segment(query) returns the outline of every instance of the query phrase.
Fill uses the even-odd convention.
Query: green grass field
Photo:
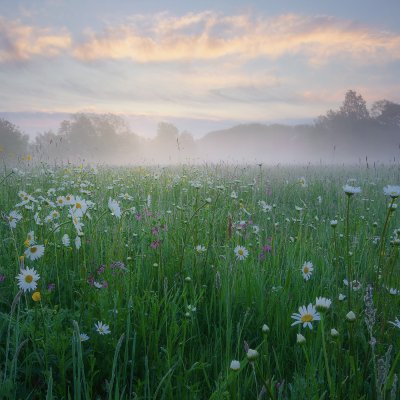
[[[399,258],[400,229],[396,192],[384,194],[385,186],[400,184],[400,167],[284,167],[211,165],[199,167],[135,168],[33,167],[26,163],[13,170],[4,169],[0,178],[0,209],[2,213],[0,232],[0,399],[379,399],[398,399],[400,361],[400,267]],[[361,188],[361,193],[345,194],[344,185]],[[331,301],[320,300],[315,308],[317,296]]]

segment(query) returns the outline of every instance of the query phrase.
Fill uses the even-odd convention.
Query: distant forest
[[[36,162],[65,163],[91,162],[113,164],[152,164],[217,162],[221,160],[229,162],[300,163],[315,162],[332,163],[357,163],[360,159],[386,163],[397,161],[400,157],[400,104],[386,100],[375,101],[370,109],[361,95],[350,89],[345,95],[344,101],[338,110],[329,110],[326,115],[320,116],[311,124],[291,126],[281,125],[248,124],[235,126],[229,129],[211,132],[196,141],[189,132],[179,132],[174,125],[164,122],[159,123],[156,138],[147,140],[131,131],[124,118],[111,114],[78,113],[63,121],[56,132],[50,131],[39,133],[33,142],[15,125],[4,119],[0,119],[0,158],[7,162],[15,162],[23,158]]]

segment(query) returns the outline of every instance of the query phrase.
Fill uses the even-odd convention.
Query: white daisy
[[[400,321],[397,317],[395,320],[396,321],[388,321],[389,323],[396,327],[400,329]]]
[[[44,245],[32,245],[26,249],[24,253],[27,259],[34,261],[40,258],[44,255],[45,247]]]
[[[70,239],[68,234],[64,234],[62,238],[62,244],[66,247],[70,246]]]
[[[303,277],[306,281],[309,280],[312,274],[313,270],[313,265],[312,263],[308,261],[309,262],[305,262],[301,269],[301,270]]]
[[[361,193],[361,189],[362,188],[358,187],[351,186],[347,184],[344,187],[343,185],[343,189],[346,195],[351,196],[355,194]]]
[[[101,335],[106,335],[111,333],[109,326],[100,321],[98,321],[95,325],[96,331]]]
[[[295,319],[295,322],[290,325],[293,326],[297,324],[303,324],[303,328],[308,327],[312,330],[312,324],[311,324],[313,321],[320,320],[320,315],[316,310],[315,306],[310,303],[307,307],[303,306],[299,307],[299,313],[293,313],[291,317],[291,318]]]
[[[27,291],[34,290],[37,288],[37,282],[40,278],[40,275],[32,268],[25,268],[27,269],[22,269],[21,272],[16,278],[18,281],[18,287],[25,292]]]
[[[108,205],[109,209],[113,215],[119,219],[121,216],[121,210],[118,202],[117,201],[110,198],[109,197]]]
[[[385,187],[384,187],[383,191],[386,196],[390,196],[393,200],[394,199],[400,196],[400,186],[389,185]]]
[[[207,252],[206,251],[206,247],[203,245],[197,245],[195,248],[196,252],[201,253]]]
[[[331,305],[332,301],[329,299],[322,297],[317,297],[316,299],[316,303],[315,305],[317,310],[320,311],[325,311],[329,309]]]
[[[238,245],[234,250],[234,252],[238,261],[239,259],[240,261],[244,260],[248,257],[249,253],[247,249],[243,246]]]
[[[80,333],[80,341],[83,342],[88,340],[91,338],[85,333]]]
[[[22,219],[22,215],[18,213],[15,211],[11,211],[9,215],[7,217],[10,227],[14,229],[15,227],[16,229],[16,224]]]

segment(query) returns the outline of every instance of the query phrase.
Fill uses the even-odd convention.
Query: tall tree
[[[22,155],[27,153],[28,149],[28,144],[29,138],[20,131],[19,128],[10,122],[0,117],[0,156],[7,159]]]

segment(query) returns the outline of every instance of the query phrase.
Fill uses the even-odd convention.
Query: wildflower
[[[16,228],[16,224],[22,219],[22,215],[21,215],[15,211],[11,211],[9,215],[7,217],[10,227],[11,228]]]
[[[400,196],[400,186],[397,186],[389,185],[385,187],[384,187],[383,191],[386,196],[390,196],[393,199],[395,199]]]
[[[237,199],[238,198],[238,194],[234,191],[232,191],[230,197],[233,199]]]
[[[243,246],[239,246],[239,245],[235,247],[234,252],[238,261],[239,259],[240,261],[244,260],[248,257],[249,253],[247,249]]]
[[[400,329],[400,321],[397,317],[395,320],[396,321],[389,321],[390,325],[391,324],[399,329]]]
[[[328,310],[330,308],[332,301],[329,299],[322,297],[317,297],[316,300],[316,309],[321,312],[324,311]]]
[[[90,339],[90,337],[85,333],[80,333],[80,341],[83,342],[84,342]]]
[[[41,295],[39,291],[35,291],[32,295],[32,300],[36,302],[42,301],[41,300]]]
[[[81,246],[81,240],[80,236],[76,236],[75,241],[75,246],[77,250],[79,250]]]
[[[353,311],[349,311],[346,315],[346,320],[350,322],[354,322],[356,320],[356,316],[354,312]]]
[[[257,359],[259,355],[258,351],[253,349],[250,349],[250,347],[247,351],[246,356],[247,354],[247,358],[249,361],[253,361]]]
[[[70,239],[68,235],[69,234],[64,234],[62,238],[62,244],[66,247],[70,246]]]
[[[35,290],[37,286],[37,282],[40,278],[40,275],[32,268],[25,268],[27,269],[22,269],[20,274],[15,278],[18,279],[18,287],[25,292],[31,290]]]
[[[340,293],[338,297],[339,301],[344,301],[346,297],[345,295],[341,294]]]
[[[307,183],[305,177],[300,177],[302,178],[299,178],[298,182],[303,188],[307,187]]]
[[[295,319],[295,322],[290,325],[293,326],[297,324],[303,324],[303,328],[308,327],[312,330],[312,326],[311,322],[315,320],[320,320],[320,316],[318,312],[316,310],[315,306],[310,303],[307,307],[303,306],[299,307],[299,313],[293,313],[291,317],[291,318]]]
[[[332,228],[336,228],[336,227],[338,223],[338,221],[336,220],[332,220],[331,219],[330,224]]]
[[[337,337],[339,336],[339,332],[334,328],[332,328],[330,332],[331,336],[333,337]]]
[[[109,326],[100,321],[98,321],[95,325],[96,331],[101,335],[106,335],[111,333]]]
[[[239,371],[240,369],[240,361],[236,360],[232,360],[230,364],[230,369],[234,371]]]
[[[312,274],[313,269],[313,265],[312,263],[308,261],[307,263],[306,261],[301,269],[303,276],[303,277],[306,281],[309,280]]]
[[[45,248],[44,245],[34,245],[27,248],[24,253],[27,259],[34,261],[40,258],[44,255]]]
[[[195,248],[196,252],[198,253],[202,253],[206,252],[206,247],[203,245],[197,245]]]
[[[362,188],[358,187],[351,186],[347,184],[344,187],[343,185],[343,189],[346,195],[350,196],[349,197],[355,194],[361,193],[361,189]]]
[[[296,339],[297,344],[304,344],[306,341],[306,339],[302,334],[298,333]]]
[[[265,334],[267,334],[270,330],[269,326],[266,324],[265,323],[262,327],[262,332]]]
[[[27,237],[24,243],[26,247],[28,247],[34,244],[35,242],[34,231],[30,231],[27,235]]]
[[[398,205],[394,203],[393,204],[389,204],[389,205],[388,207],[391,212],[394,212],[397,208]]]
[[[110,198],[109,197],[108,206],[112,214],[113,215],[119,219],[121,216],[121,210],[118,202],[117,201]]]
[[[353,291],[357,291],[361,289],[361,285],[362,286],[360,282],[356,280],[352,280],[354,281],[350,282],[350,287]],[[349,283],[347,279],[344,279],[343,282],[345,286],[349,286]]]
[[[50,293],[51,292],[55,289],[56,285],[53,283],[49,283],[47,287],[47,289]]]

